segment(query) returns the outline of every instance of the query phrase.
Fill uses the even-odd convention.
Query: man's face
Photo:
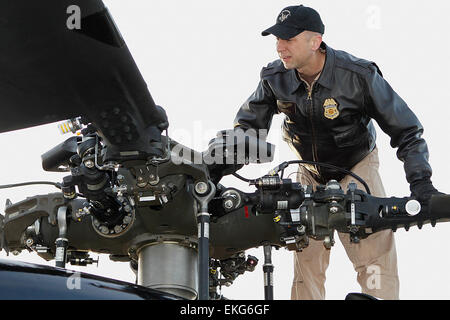
[[[305,31],[288,40],[284,40],[280,38],[277,38],[276,47],[278,54],[286,69],[301,69],[307,66],[314,52],[315,45],[312,34],[306,31]]]

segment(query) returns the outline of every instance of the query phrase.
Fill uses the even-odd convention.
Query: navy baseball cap
[[[297,6],[290,6],[283,9],[278,16],[275,25],[262,32],[262,36],[266,36],[272,34],[277,37],[286,40],[294,37],[304,31],[312,31],[324,34],[325,27],[318,12],[311,8],[301,5]]]

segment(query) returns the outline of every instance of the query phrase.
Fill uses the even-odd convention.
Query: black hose
[[[314,161],[300,160],[290,160],[292,161],[284,162],[278,166],[276,170],[272,170],[273,174],[277,174],[281,170],[284,174],[284,169],[288,166],[292,164],[307,164],[319,166],[328,168],[336,170],[344,173],[353,177],[357,180],[363,185],[366,190],[367,194],[371,195],[370,189],[365,181],[360,177],[354,173],[348,170],[329,164]],[[256,180],[254,179],[248,179],[243,177],[236,173],[232,174],[237,178],[246,182],[253,182]]]
[[[287,162],[287,164],[308,164],[315,165],[328,168],[337,170],[342,172],[353,177],[357,180],[365,187],[367,194],[371,194],[370,190],[366,182],[360,177],[354,173],[348,170],[329,164],[319,162],[303,160],[292,160]]]
[[[246,181],[244,182],[249,182],[249,183],[255,180],[253,179],[248,179],[243,177],[236,173],[233,173],[232,175],[241,180]]]

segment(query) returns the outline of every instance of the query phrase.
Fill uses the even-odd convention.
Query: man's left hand
[[[429,177],[424,179],[413,182],[410,186],[410,189],[412,193],[411,195],[418,200],[421,204],[426,205],[427,205],[432,196],[433,195],[444,194],[440,192],[433,186],[433,185]]]

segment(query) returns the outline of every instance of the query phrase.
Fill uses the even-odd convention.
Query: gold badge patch
[[[330,99],[326,99],[323,106],[324,108],[324,115],[327,119],[331,119],[332,120],[338,117],[340,113],[339,112],[338,107],[338,103],[332,98],[328,98]]]

